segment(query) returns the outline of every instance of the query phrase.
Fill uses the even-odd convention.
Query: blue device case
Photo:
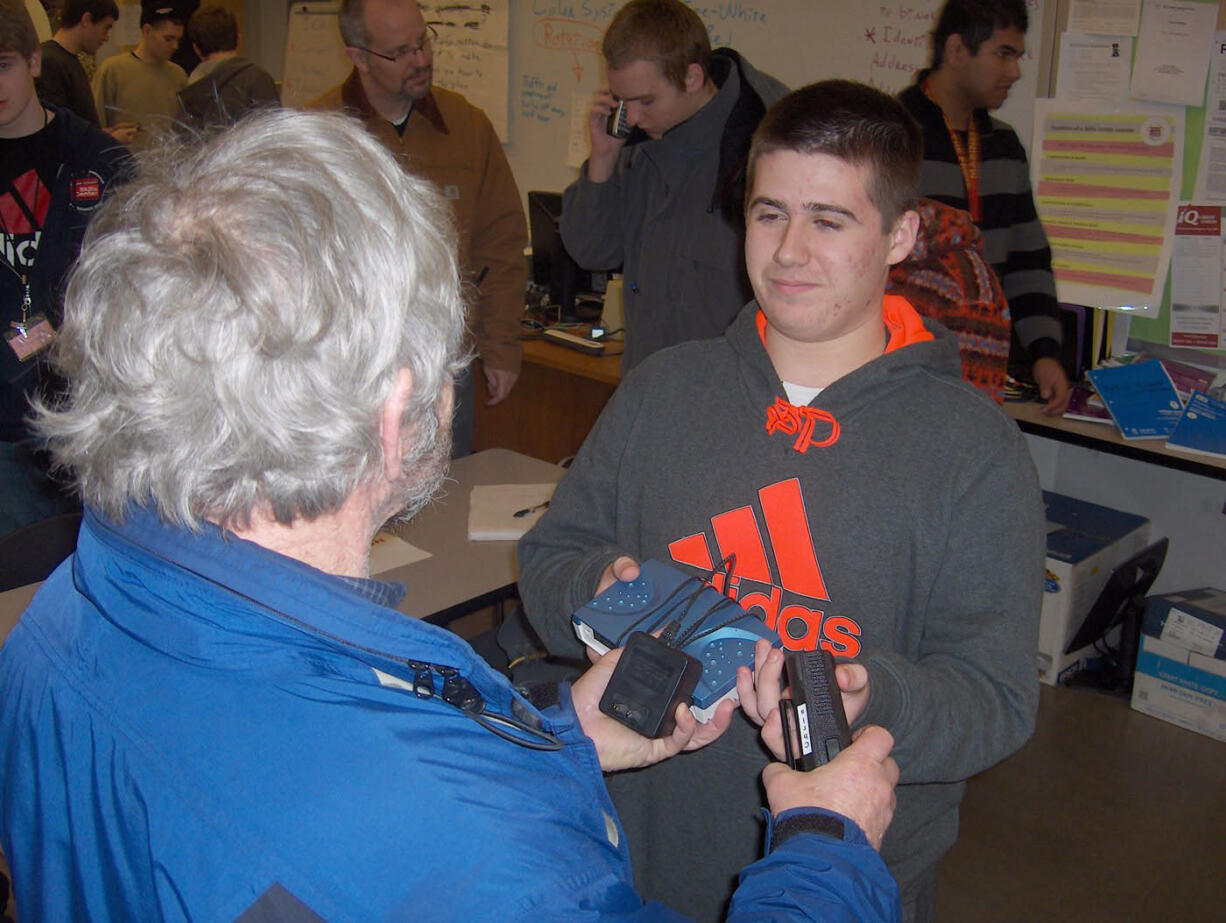
[[[746,612],[709,585],[660,560],[652,559],[640,563],[640,576],[633,581],[618,582],[572,614],[572,623],[579,638],[599,653],[624,645],[629,635],[635,631],[656,632],[675,620],[680,621],[679,638],[692,631],[694,636],[680,648],[702,664],[703,673],[691,699],[691,709],[700,722],[708,720],[718,703],[726,697],[736,698],[736,670],[741,665],[753,667],[755,642],[764,637],[778,648],[782,642],[758,617]]]

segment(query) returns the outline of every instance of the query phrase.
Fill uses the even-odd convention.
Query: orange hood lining
[[[884,350],[885,354],[907,346],[934,340],[934,335],[924,327],[922,318],[905,297],[892,294],[883,295],[882,318],[888,334],[887,344]],[[767,322],[766,314],[759,308],[756,317],[757,330],[764,347]]]

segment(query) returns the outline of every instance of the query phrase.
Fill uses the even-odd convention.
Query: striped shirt
[[[979,190],[984,254],[1001,281],[1018,340],[1029,351],[1031,360],[1060,354],[1062,331],[1051,265],[1051,249],[1036,212],[1026,154],[1018,136],[1009,125],[990,116],[986,110],[975,110],[974,114],[980,134]],[[900,94],[899,99],[920,124],[924,138],[924,157],[921,194],[961,209],[968,209],[967,190],[957,156],[940,109],[919,87],[929,71],[921,71],[915,83]]]

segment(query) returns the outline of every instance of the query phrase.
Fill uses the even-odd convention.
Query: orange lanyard
[[[979,191],[980,142],[978,129],[973,112],[970,118],[964,144],[959,132],[955,130],[942,109],[942,117],[956,154],[967,192],[968,209],[974,221],[978,223],[981,218]],[[921,88],[925,95],[940,109],[939,104],[931,97],[926,80]]]

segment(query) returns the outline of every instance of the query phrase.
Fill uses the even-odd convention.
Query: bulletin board
[[[1181,201],[1190,201],[1193,196],[1198,166],[1202,150],[1205,119],[1205,109],[1203,105],[1199,107],[1187,107],[1185,111],[1185,135],[1184,158],[1181,191]],[[1148,343],[1167,344],[1170,339],[1171,322],[1170,303],[1170,287],[1169,281],[1159,315],[1154,318],[1135,317],[1130,321],[1129,337]],[[1216,2],[1218,6],[1217,30],[1226,30],[1226,0],[1200,0],[1200,2]],[[1197,352],[1226,357],[1226,350],[1186,350],[1190,354]]]

